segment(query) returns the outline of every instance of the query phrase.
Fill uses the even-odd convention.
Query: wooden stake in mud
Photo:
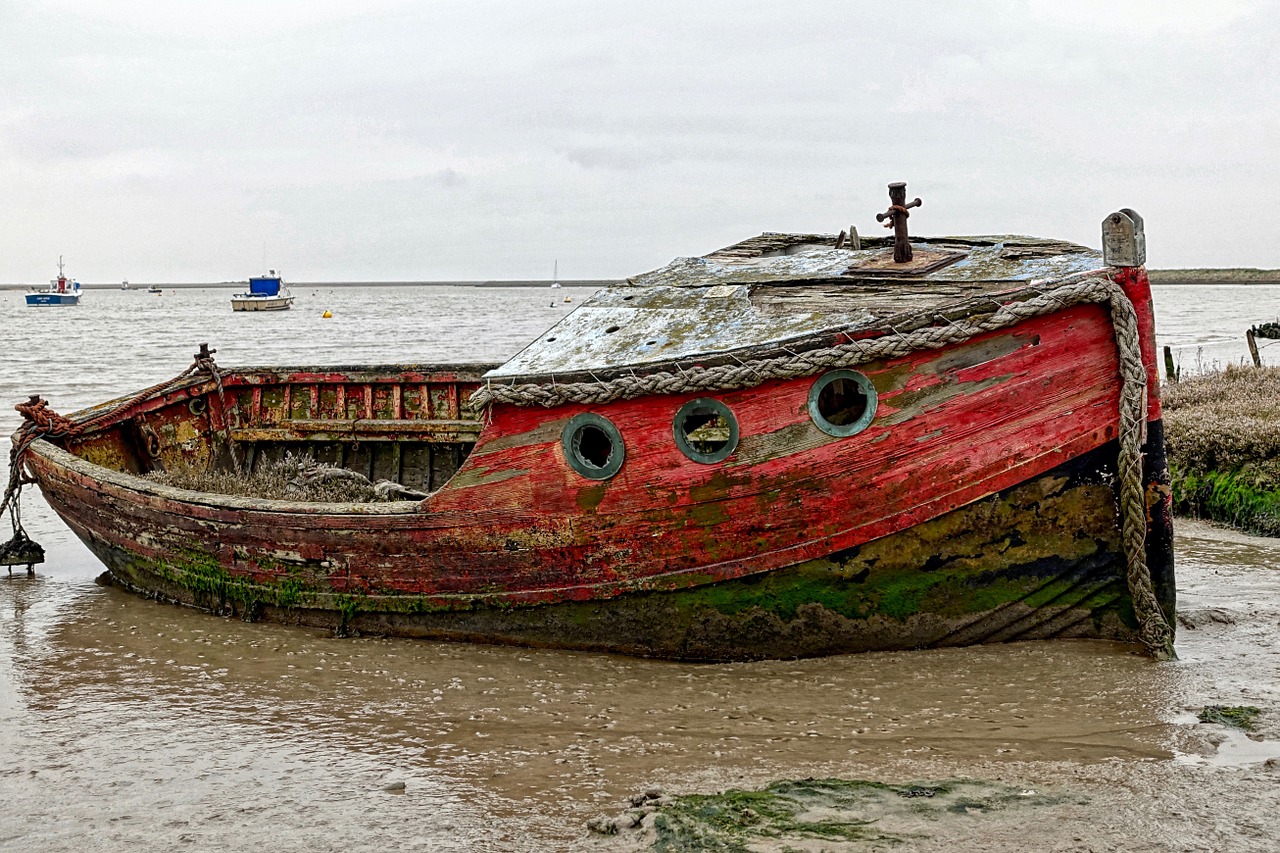
[[[886,228],[894,228],[895,243],[894,248],[894,262],[903,263],[911,261],[913,256],[909,240],[906,221],[909,215],[908,209],[921,206],[921,199],[917,197],[911,202],[906,202],[906,182],[895,182],[889,184],[888,188],[891,204],[887,211],[876,215],[876,220],[884,223]]]
[[[1256,343],[1253,329],[1246,330],[1246,339],[1253,362],[1254,366],[1260,368],[1262,365],[1259,352]]]
[[[1166,378],[1166,382],[1177,382],[1179,378],[1172,352],[1171,346],[1165,345],[1163,350]]]

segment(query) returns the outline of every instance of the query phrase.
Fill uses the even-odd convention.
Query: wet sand
[[[1274,850],[1280,843],[1274,808],[1280,772],[1280,711],[1280,544],[1183,521],[1177,545],[1183,617],[1176,663],[1156,665],[1125,646],[1093,642],[1055,642],[728,665],[690,665],[599,655],[364,638],[340,639],[282,626],[247,624],[155,603],[93,583],[79,571],[0,579],[0,824],[0,849],[441,850],[627,849],[639,837],[591,835],[584,823],[597,814],[619,812],[624,797],[653,783],[677,794],[759,786],[778,778],[835,777],[907,782],[964,778],[995,781],[1065,796],[1058,804],[918,821],[908,849],[1065,850]],[[1262,707],[1258,742],[1224,727],[1198,724],[1195,714],[1208,703]]]

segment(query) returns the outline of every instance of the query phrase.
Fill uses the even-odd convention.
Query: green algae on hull
[[[904,649],[1055,637],[1133,639],[1137,622],[1115,566],[1121,562],[1111,489],[1106,485],[1062,469],[892,535],[824,557],[740,579],[718,582],[692,574],[681,576],[685,588],[638,590],[604,600],[520,605],[507,599],[496,586],[460,599],[435,598],[349,584],[337,589],[322,563],[301,565],[237,549],[235,560],[253,573],[228,569],[214,554],[176,548],[163,558],[143,558],[87,540],[120,583],[154,597],[252,621],[260,619],[333,630],[337,634],[394,635],[596,650],[691,660],[732,660],[811,656],[881,649]],[[1083,470],[1104,469],[1111,448],[1105,447],[1084,460]]]

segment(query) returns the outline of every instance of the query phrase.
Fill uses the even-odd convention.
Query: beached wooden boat
[[[1028,237],[911,238],[904,261],[894,261],[894,240],[770,233],[606,287],[504,365],[218,369],[206,353],[174,382],[60,419],[34,399],[14,446],[52,507],[108,568],[112,582],[157,598],[237,616],[370,633],[612,651],[684,659],[750,659],[1063,637],[1141,641],[1156,657],[1172,654],[1174,591],[1169,500],[1140,217],[1124,210],[1103,222],[1107,256],[1077,245]],[[257,467],[290,452],[429,493],[425,500],[339,504],[236,497],[171,488],[143,476],[156,469]]]

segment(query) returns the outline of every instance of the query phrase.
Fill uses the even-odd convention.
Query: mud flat
[[[1271,851],[1280,848],[1273,802],[1280,769],[1280,543],[1184,519],[1178,526],[1177,554],[1180,576],[1179,661],[1159,665],[1099,644],[1026,644],[965,650],[856,656],[838,661],[792,663],[788,668],[815,667],[813,688],[758,714],[778,720],[777,729],[733,754],[708,753],[702,770],[659,761],[632,798],[614,802],[572,849],[604,851],[949,851]],[[787,717],[808,694],[819,712],[822,680],[842,687],[855,668],[876,685],[858,702],[825,705],[829,720],[812,716],[789,727]],[[766,774],[803,765],[814,775],[779,779]],[[1000,661],[982,675],[972,664],[990,654]],[[754,732],[750,724],[735,732],[746,742]]]
[[[33,512],[33,535],[66,557],[33,578],[0,576],[0,796],[12,806],[0,813],[0,849],[118,853],[191,848],[247,853],[279,849],[327,851],[513,851],[713,850],[1142,851],[1280,850],[1275,804],[1280,757],[1280,542],[1186,520],[1178,523],[1179,661],[1155,664],[1128,646],[1096,641],[1055,641],[716,665],[675,663],[607,655],[367,638],[336,639],[326,633],[210,616],[94,585],[95,563],[47,518]],[[671,802],[669,835],[659,838],[656,822],[605,836],[586,827],[596,816],[619,817],[652,786]],[[1257,707],[1252,730],[1199,720],[1207,708]]]
[[[1175,510],[1179,514],[1209,519],[1263,535],[1280,537],[1280,368],[1229,368],[1166,385],[1162,391],[1168,456],[1172,472]]]

